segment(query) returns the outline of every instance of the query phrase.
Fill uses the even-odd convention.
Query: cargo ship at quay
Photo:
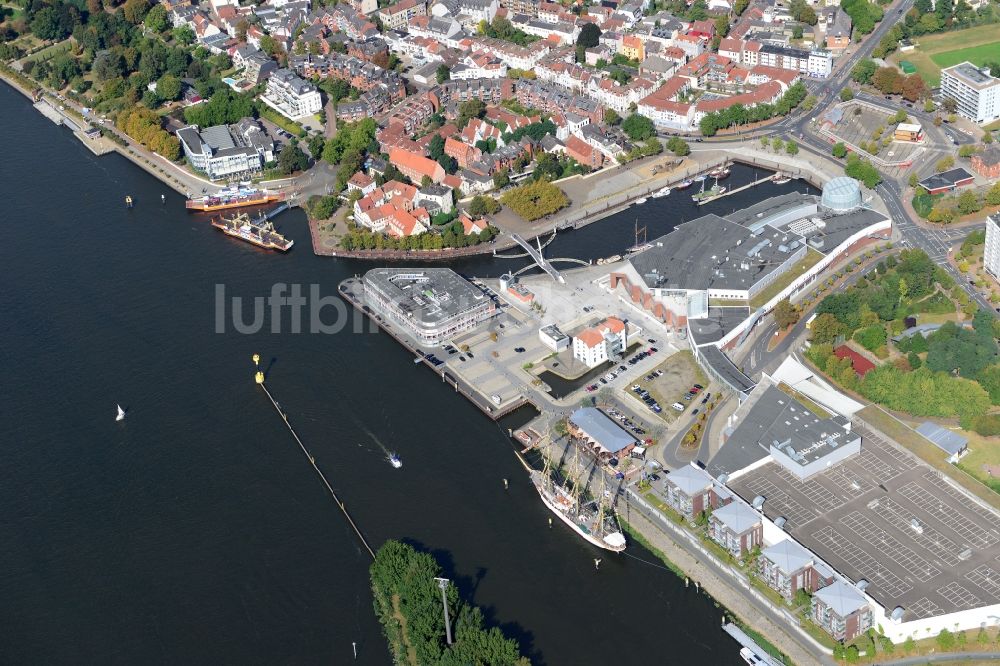
[[[295,242],[286,238],[278,232],[270,221],[262,217],[256,221],[252,220],[247,213],[242,213],[229,218],[220,218],[212,221],[211,224],[226,234],[262,248],[278,250],[283,252],[289,250]]]
[[[202,197],[187,199],[186,208],[193,211],[210,212],[234,208],[262,205],[276,202],[285,201],[286,195],[282,192],[275,192],[242,185],[220,189],[217,193]]]

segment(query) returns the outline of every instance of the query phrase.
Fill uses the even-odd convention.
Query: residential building
[[[973,171],[986,178],[993,180],[1000,178],[1000,147],[992,145],[986,147],[983,151],[972,156],[971,161],[971,166]]]
[[[836,7],[831,20],[827,22],[826,29],[826,41],[825,45],[827,49],[842,51],[850,45],[850,41],[852,29],[852,19],[842,8]]]
[[[755,548],[763,544],[763,525],[760,515],[752,508],[743,502],[738,500],[729,503],[713,511],[709,520],[709,536],[738,559]]]
[[[913,142],[919,142],[923,140],[923,133],[921,125],[914,123],[899,123],[894,131],[894,140],[898,141]]]
[[[321,95],[314,85],[302,79],[288,69],[279,69],[274,71],[268,79],[266,93],[261,97],[264,102],[290,119],[294,120],[318,113],[322,108]]]
[[[623,320],[613,317],[609,317],[594,326],[583,330],[574,337],[573,344],[573,356],[591,368],[612,359],[621,356],[628,347],[629,325]]]
[[[716,483],[715,479],[696,463],[687,464],[666,475],[664,496],[668,505],[690,522],[694,522],[701,514],[731,501],[732,495],[728,489]]]
[[[407,25],[411,19],[417,16],[421,16],[426,15],[426,3],[422,0],[401,0],[400,2],[383,8],[379,10],[378,15],[385,29],[392,30],[406,30]]]
[[[984,268],[995,280],[1000,281],[1000,214],[996,214],[987,217],[986,224],[986,231],[984,255]]]
[[[762,580],[789,601],[793,599],[799,588],[811,593],[832,582],[832,572],[828,566],[818,561],[814,554],[791,539],[786,539],[762,550],[757,562],[758,571]]]
[[[402,173],[416,183],[420,183],[425,176],[429,177],[433,183],[440,183],[444,178],[446,173],[439,163],[426,157],[405,150],[393,148],[390,152],[390,162]]]
[[[941,96],[956,100],[958,114],[979,124],[987,123],[1000,118],[1000,80],[991,76],[986,68],[980,69],[969,62],[965,62],[941,70]]]
[[[433,184],[422,188],[417,191],[414,201],[416,205],[424,207],[437,213],[450,213],[453,209],[453,198],[452,189],[446,186],[438,184]]]
[[[944,172],[935,173],[925,178],[919,182],[919,185],[931,195],[941,194],[955,190],[960,187],[971,185],[974,181],[974,176],[963,168],[958,167]]]
[[[837,580],[831,584],[818,590],[812,597],[811,620],[829,633],[835,640],[849,642],[872,627],[872,611],[864,596],[853,586],[842,580]]]
[[[392,321],[421,344],[439,345],[455,335],[473,329],[496,314],[494,303],[485,293],[450,269],[442,268],[380,268],[367,271],[363,277],[365,303],[370,307]]]

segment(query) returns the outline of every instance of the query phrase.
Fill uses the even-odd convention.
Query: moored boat
[[[667,196],[671,193],[672,189],[668,186],[669,187],[664,187],[657,191],[652,194],[652,198],[659,198]]]
[[[720,166],[714,170],[709,173],[709,177],[710,176],[717,179],[727,178],[730,174],[730,169],[724,166]]]
[[[772,178],[772,182],[779,185],[781,184],[785,184],[791,181],[791,177],[785,175],[779,172],[774,174]]]
[[[648,199],[646,198],[640,198],[636,200],[635,203],[640,205],[646,203]]]
[[[294,241],[286,238],[278,232],[270,221],[262,218],[253,222],[247,214],[243,213],[230,218],[220,218],[211,222],[212,226],[216,227],[228,235],[237,238],[266,249],[273,249],[281,251],[286,251],[292,247]]]
[[[206,212],[239,207],[262,205],[285,200],[285,193],[265,190],[253,187],[239,186],[234,186],[221,189],[217,193],[197,198],[188,199],[185,204],[187,209]]]
[[[693,185],[693,180],[686,179],[677,184],[675,187],[680,190],[686,189]]]

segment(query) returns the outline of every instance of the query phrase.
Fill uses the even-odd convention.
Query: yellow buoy
[[[254,361],[255,366],[259,365],[260,358],[259,354],[255,353],[252,357],[253,363]]]
[[[258,384],[263,384],[264,382],[264,373],[260,371],[258,371],[255,375],[255,382]]]

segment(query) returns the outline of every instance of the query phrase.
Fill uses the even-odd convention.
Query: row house
[[[336,107],[336,116],[340,119],[348,122],[352,122],[369,117],[373,117],[387,110],[393,104],[393,97],[389,88],[384,84],[378,84],[360,95],[358,100],[339,102]]]
[[[478,37],[472,41],[472,49],[487,52],[497,57],[510,67],[515,69],[526,70],[534,69],[541,59],[551,51],[550,46],[544,42],[538,42],[526,47],[518,46],[502,40],[486,37]]]
[[[506,126],[507,131],[513,131],[522,127],[542,121],[540,115],[529,116],[517,113],[500,106],[492,106],[486,109],[485,119],[495,125],[502,124]]]
[[[762,550],[757,562],[758,573],[763,581],[787,600],[791,601],[799,589],[804,589],[811,593],[833,582],[833,574],[827,565],[817,560],[813,553],[790,539],[786,539]]]
[[[339,4],[332,7],[328,7],[313,16],[312,21],[324,23],[330,30],[341,32],[352,40],[361,41],[378,38],[378,27],[368,19],[366,15],[357,12],[350,5]]]
[[[537,18],[542,21],[548,23],[555,23],[559,21],[564,9],[561,4],[548,2],[540,2],[538,9]]]
[[[752,91],[719,99],[707,100],[700,100],[695,106],[695,111],[693,122],[698,123],[708,113],[717,112],[739,103],[748,108],[761,104],[772,104],[779,100],[783,92],[781,84],[776,81],[769,81]]]
[[[322,79],[333,78],[343,80],[359,90],[368,91],[382,84],[387,88],[391,102],[402,100],[406,94],[404,82],[397,72],[383,69],[374,64],[351,56],[335,53],[322,56],[305,55],[291,57],[289,64],[294,70],[306,78],[318,78]]]
[[[498,148],[504,146],[501,130],[494,126],[477,118],[472,118],[461,132],[461,140],[468,145],[474,145],[478,142],[492,139]]]
[[[555,137],[561,141],[567,140],[570,135],[579,135],[582,128],[590,123],[590,119],[571,112],[554,114],[549,118],[556,126],[557,130]]]
[[[347,51],[347,55],[357,58],[366,62],[381,63],[380,66],[388,62],[389,52],[388,44],[382,38],[370,38],[361,40],[350,40],[346,43]]]
[[[436,40],[426,37],[403,33],[387,33],[386,38],[392,52],[413,58],[421,58],[428,61],[441,61],[440,53],[442,46]]]
[[[705,38],[687,34],[683,34],[677,36],[673,41],[672,45],[680,49],[686,54],[689,59],[695,58],[708,50],[708,42]]]
[[[507,10],[508,14],[522,14],[530,16],[538,16],[540,4],[540,0],[499,0],[500,7]]]
[[[664,497],[668,505],[690,523],[694,523],[701,514],[720,507],[732,501],[732,495],[725,487],[717,483],[713,477],[701,467],[693,462],[667,474],[664,486]]]
[[[434,99],[429,93],[408,97],[404,104],[394,109],[392,114],[387,120],[388,127],[394,125],[402,127],[404,132],[408,135],[424,124],[436,111],[439,107],[435,104]]]
[[[598,150],[578,137],[570,134],[566,139],[563,147],[561,151],[573,159],[578,163],[591,169],[596,170],[602,168],[605,162],[604,155]]]
[[[706,20],[700,20],[696,21],[693,21],[687,31],[688,35],[705,39],[711,41],[715,35],[715,25],[714,21]]]
[[[466,36],[461,26],[457,21],[450,17],[424,16],[418,16],[411,19],[407,27],[408,34],[433,40],[452,48],[459,48],[461,42]]]
[[[422,0],[402,0],[399,2],[379,10],[378,15],[384,28],[392,30],[405,30],[410,20],[416,16],[426,15],[426,3]]]
[[[506,78],[499,79],[477,79],[446,81],[431,89],[428,93],[437,108],[447,105],[475,99],[481,100],[488,105],[498,104],[505,99],[510,99],[514,93],[514,82]]]
[[[451,68],[450,77],[454,80],[483,79],[498,79],[506,77],[508,70],[508,66],[498,58],[485,52],[478,52],[466,56],[457,64]]]
[[[549,114],[571,112],[589,118],[591,122],[598,123],[603,121],[604,109],[596,100],[580,95],[575,95],[570,91],[554,84],[541,81],[520,80],[516,88],[516,97],[520,104]]]
[[[499,0],[438,0],[431,8],[431,12],[436,16],[453,16],[464,26],[475,28],[481,21],[492,22],[500,8]]]
[[[551,23],[521,15],[517,15],[511,18],[511,22],[514,27],[523,31],[527,34],[539,37],[543,40],[553,41],[561,45],[567,45],[574,44],[579,34],[581,29],[575,22],[559,21]]]
[[[735,557],[740,558],[755,548],[763,544],[763,525],[760,514],[742,501],[733,501],[711,512],[708,531],[711,538]]]
[[[376,12],[378,8],[378,0],[349,0],[349,6],[356,12],[363,15],[370,15]]]
[[[606,107],[612,108],[621,115],[626,114],[633,104],[636,104],[655,90],[657,86],[655,82],[642,78],[637,78],[630,81],[628,85],[623,86],[609,79],[593,80],[584,92]]]
[[[348,192],[359,191],[362,198],[372,193],[377,187],[376,181],[368,174],[358,170],[348,181],[346,185]],[[357,206],[355,206],[355,215],[357,215]]]

